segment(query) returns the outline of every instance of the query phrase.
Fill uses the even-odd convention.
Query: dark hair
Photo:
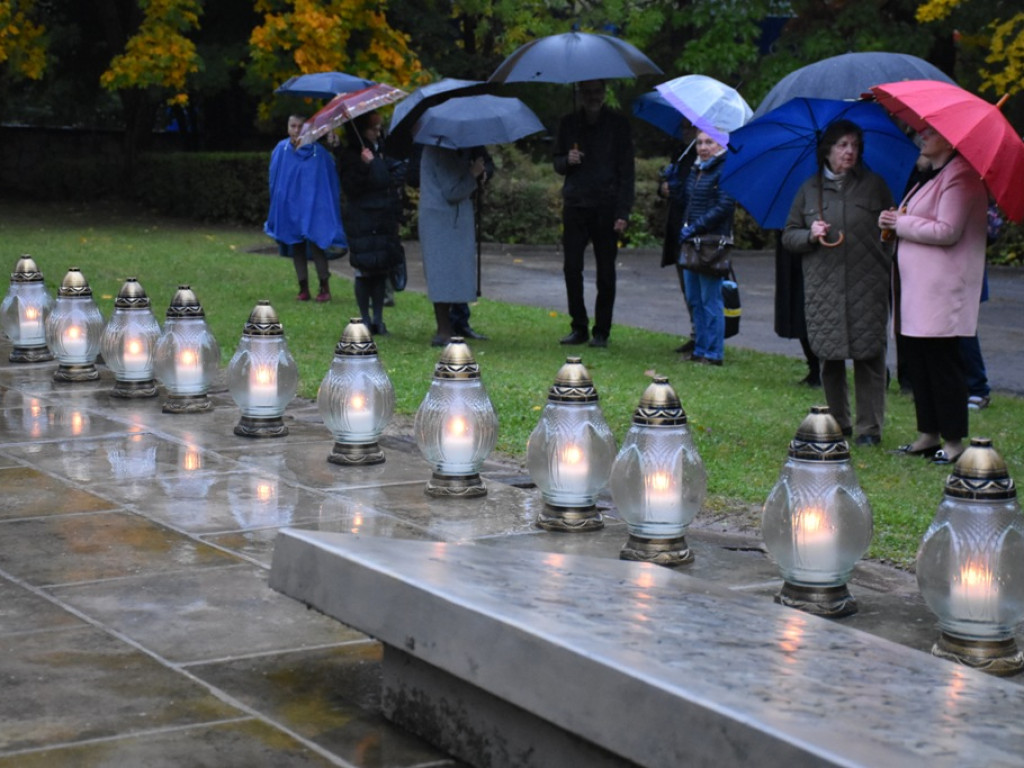
[[[817,157],[819,169],[824,169],[827,164],[827,159],[832,148],[842,137],[853,134],[857,137],[860,147],[857,162],[858,166],[863,162],[864,142],[863,130],[855,123],[846,119],[840,119],[829,124],[822,134],[817,146]]]

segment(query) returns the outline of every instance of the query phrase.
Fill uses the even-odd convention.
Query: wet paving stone
[[[78,627],[83,624],[82,620],[45,598],[7,579],[0,578],[0,636],[38,632],[43,630]]]
[[[0,488],[4,489],[0,497],[0,520],[7,519],[92,512],[110,509],[116,505],[81,489],[69,489],[66,484],[34,469],[23,467],[0,468]]]

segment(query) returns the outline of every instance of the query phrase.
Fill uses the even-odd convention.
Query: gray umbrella
[[[628,42],[611,36],[577,32],[571,32],[544,37],[528,42],[509,55],[490,77],[490,82],[527,82],[570,83],[600,79],[632,78],[644,74],[663,74],[661,70],[644,54]]]
[[[951,83],[955,82],[935,66],[924,60],[908,54],[885,52],[862,52],[843,54],[819,61],[796,70],[779,81],[765,97],[754,112],[753,119],[758,118],[794,98],[855,99],[868,92],[872,86],[904,80],[935,80]]]
[[[476,95],[452,98],[442,104],[428,108],[413,130],[413,141],[420,144],[457,149],[513,142],[528,135],[544,130],[544,126],[537,117],[523,102],[516,98],[487,95]]]

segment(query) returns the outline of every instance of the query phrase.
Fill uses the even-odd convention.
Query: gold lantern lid
[[[377,356],[378,350],[368,327],[363,323],[361,318],[356,317],[350,319],[336,345],[334,353],[337,356]]]
[[[166,312],[167,319],[205,318],[205,313],[196,295],[188,284],[179,285]]]
[[[75,267],[70,267],[65,275],[58,291],[58,296],[65,298],[91,298],[92,294],[91,288],[79,268]]]
[[[453,335],[435,367],[433,379],[454,380],[471,380],[480,378],[480,369],[463,337]]]
[[[566,363],[559,369],[554,382],[549,389],[548,398],[548,403],[567,403],[582,404],[598,402],[599,397],[588,370],[582,363],[580,357],[566,357]]]
[[[264,299],[258,301],[243,328],[243,335],[250,336],[284,336],[283,327],[276,312],[268,300]]]
[[[114,303],[115,309],[130,310],[148,310],[150,307],[150,300],[141,285],[135,277],[127,277],[119,292]]]
[[[849,446],[842,434],[841,428],[827,406],[812,406],[808,414],[798,428],[796,434],[789,447],[788,455],[792,458],[810,461],[845,461],[850,459]]]
[[[957,461],[946,482],[944,492],[947,497],[975,500],[1003,500],[1016,498],[1015,483],[1008,473],[1007,466],[1002,456],[993,448],[991,439],[983,437],[971,438],[970,444]]]
[[[23,254],[19,258],[15,267],[15,271],[11,273],[11,283],[24,283],[43,282],[44,279],[33,258],[27,254]]]
[[[640,426],[658,426],[673,427],[687,424],[687,417],[680,400],[674,388],[670,385],[667,377],[659,375],[654,377],[652,383],[647,387],[642,396],[633,417],[633,424]]]

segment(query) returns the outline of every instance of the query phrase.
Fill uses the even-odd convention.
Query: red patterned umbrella
[[[955,85],[933,81],[904,81],[874,86],[871,90],[883,108],[918,132],[929,126],[948,141],[980,175],[998,206],[1014,221],[1024,222],[1024,142],[1000,110],[1001,103],[993,104]]]
[[[319,139],[332,130],[360,115],[398,101],[405,97],[407,93],[393,86],[384,84],[377,84],[354,92],[340,94],[336,96],[306,122],[300,135],[300,144],[307,144]]]

